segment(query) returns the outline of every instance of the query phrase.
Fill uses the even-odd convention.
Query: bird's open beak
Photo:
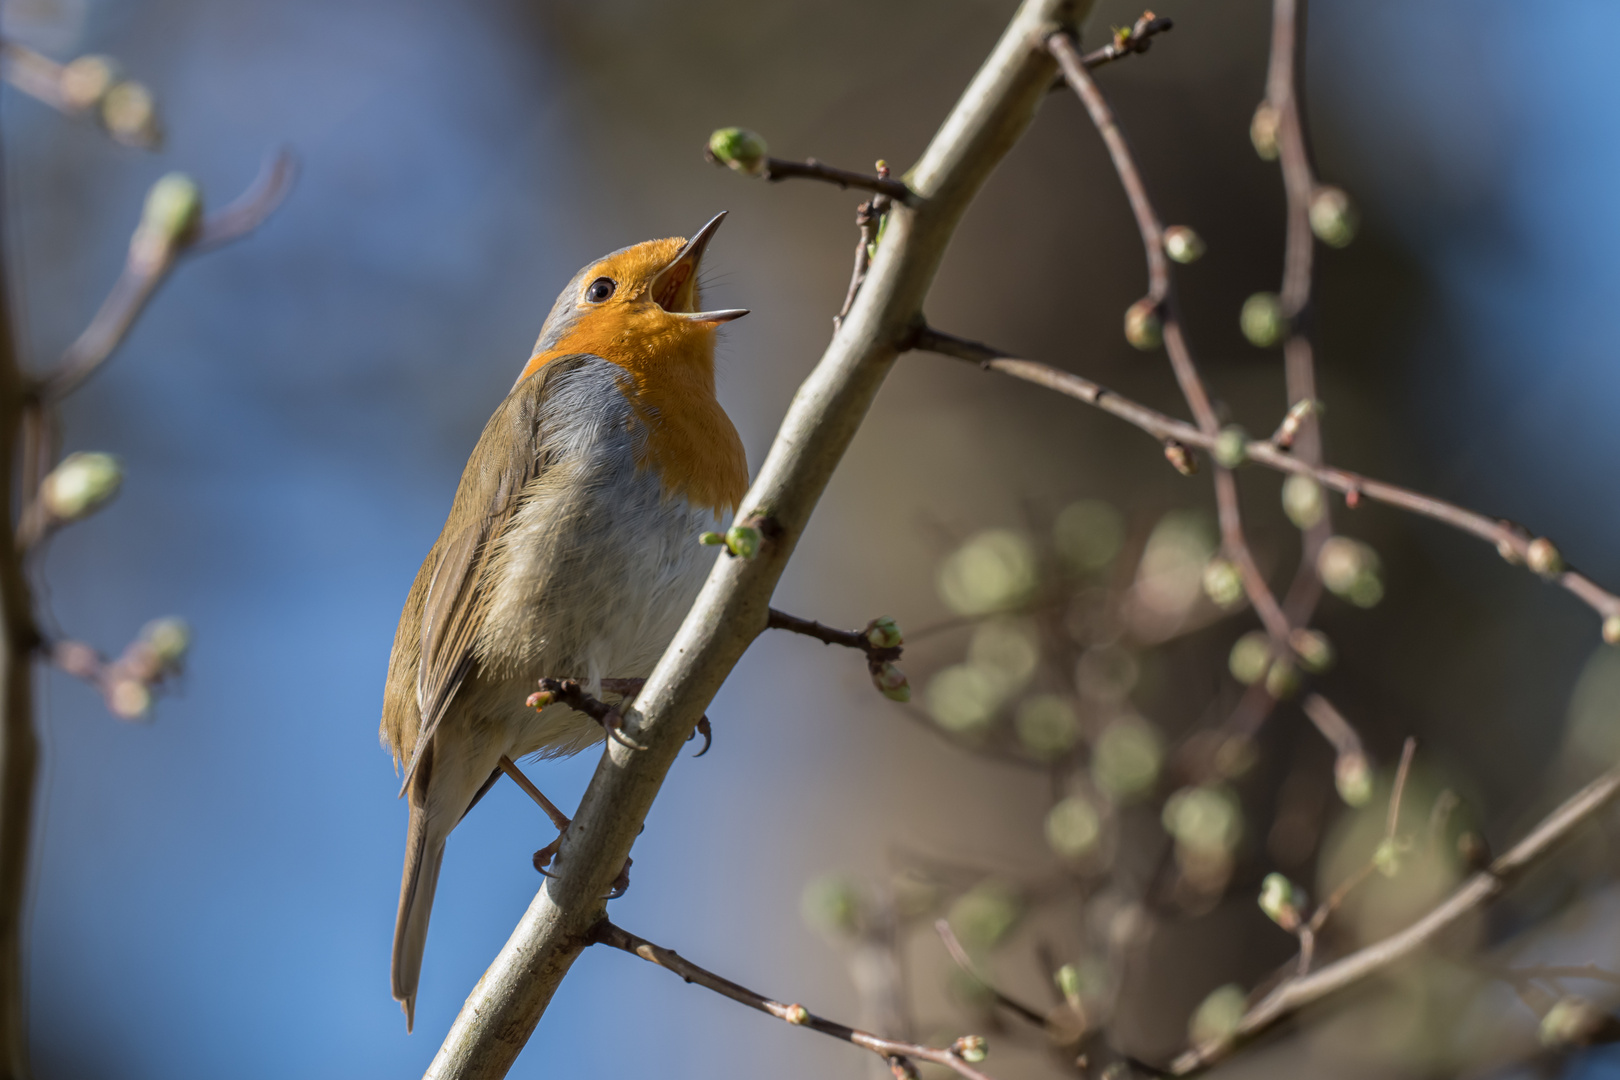
[[[716,324],[737,319],[749,313],[747,309],[729,309],[699,312],[695,310],[698,291],[697,280],[701,258],[710,240],[727,213],[722,210],[685,243],[673,259],[652,281],[650,295],[666,311],[693,322]]]

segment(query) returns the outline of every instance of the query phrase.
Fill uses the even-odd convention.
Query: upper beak
[[[722,210],[685,243],[672,260],[653,280],[649,295],[667,311],[690,321],[716,324],[737,319],[749,313],[747,309],[729,309],[701,312],[692,311],[697,293],[697,274],[703,253],[727,213]]]

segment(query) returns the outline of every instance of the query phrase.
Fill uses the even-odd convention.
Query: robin
[[[410,1029],[433,896],[448,834],[512,761],[529,754],[549,758],[572,754],[602,739],[603,727],[559,702],[535,712],[525,701],[540,676],[577,678],[594,697],[604,681],[647,677],[697,595],[713,557],[697,538],[734,514],[748,484],[742,441],[715,396],[714,348],[717,326],[747,314],[746,309],[700,311],[698,270],[724,212],[689,239],[653,240],[622,249],[582,268],[557,299],[521,374],[486,426],[464,469],[448,518],[409,591],[393,643],[379,734],[403,771],[410,818],[392,957],[392,989]]]

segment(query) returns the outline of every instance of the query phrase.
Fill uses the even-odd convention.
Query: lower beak
[[[727,213],[722,210],[685,243],[668,265],[654,279],[651,285],[651,297],[669,313],[692,322],[715,324],[731,321],[749,313],[747,309],[726,309],[713,311],[697,312],[682,309],[692,306],[696,296],[696,278],[703,253]]]

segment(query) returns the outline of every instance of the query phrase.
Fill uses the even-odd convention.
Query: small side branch
[[[873,1052],[893,1068],[904,1069],[912,1059],[944,1067],[969,1080],[991,1080],[986,1074],[973,1067],[963,1056],[983,1055],[983,1040],[972,1037],[960,1038],[951,1048],[935,1048],[888,1039],[817,1016],[798,1004],[786,1004],[766,997],[686,960],[673,951],[654,944],[621,928],[604,918],[592,932],[590,941],[629,953],[672,972],[688,983],[694,983],[730,999],[794,1025],[818,1032]]]
[[[1620,618],[1620,598],[1577,571],[1564,567],[1552,544],[1505,520],[1496,519],[1416,491],[1334,467],[1307,463],[1269,440],[1252,440],[1243,447],[1246,460],[1278,471],[1304,475],[1358,503],[1363,497],[1435,520],[1493,544],[1509,563],[1545,567],[1542,577],[1565,588],[1606,619]],[[1046,364],[1007,356],[992,347],[924,327],[911,339],[911,348],[957,358],[1050,389],[1105,411],[1141,429],[1162,442],[1212,452],[1216,440],[1195,426],[1130,400],[1094,382]]]
[[[1448,898],[1408,928],[1303,977],[1286,981],[1247,1012],[1230,1035],[1187,1051],[1172,1063],[1171,1071],[1179,1076],[1197,1072],[1227,1057],[1242,1044],[1302,1008],[1361,981],[1415,954],[1461,919],[1495,898],[1525,871],[1545,857],[1564,839],[1613,803],[1620,794],[1620,767],[1610,770],[1571,797],[1487,869],[1470,877]]]
[[[1145,11],[1131,27],[1115,28],[1109,44],[1081,56],[1081,63],[1088,69],[1095,69],[1109,62],[1134,54],[1146,52],[1150,49],[1154,35],[1171,30],[1174,24],[1170,18],[1157,16],[1151,11]]]
[[[768,615],[767,628],[787,631],[810,637],[829,645],[837,645],[863,652],[871,663],[899,660],[904,650],[901,644],[882,646],[873,642],[874,628],[886,622],[892,626],[892,620],[877,619],[864,630],[842,630],[771,608]]]
[[[904,182],[883,176],[847,170],[827,165],[814,158],[809,158],[802,162],[766,157],[762,165],[762,178],[775,182],[791,178],[813,179],[833,184],[845,189],[852,188],[872,191],[909,205],[917,202],[917,197]]]

